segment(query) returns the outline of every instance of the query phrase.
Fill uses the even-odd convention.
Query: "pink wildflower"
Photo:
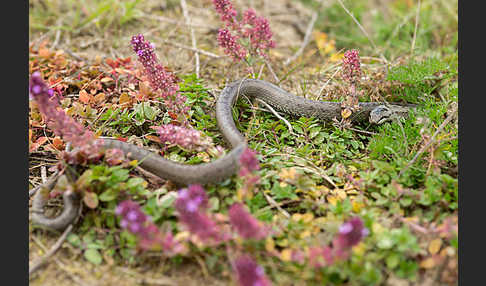
[[[313,247],[309,249],[309,264],[314,267],[318,268],[333,264],[334,263],[334,259],[333,250],[331,247],[327,246],[320,246],[316,247]]]
[[[234,203],[230,208],[228,213],[231,225],[236,229],[239,235],[245,239],[261,239],[267,236],[268,231],[263,225],[263,224],[256,219],[245,209],[243,204],[239,203]]]
[[[349,50],[344,53],[344,55],[342,63],[342,75],[344,79],[353,84],[357,81],[358,81],[361,74],[360,60],[359,55],[359,51],[354,49],[353,50]]]
[[[243,19],[243,24],[251,26],[243,30],[243,35],[250,39],[251,46],[262,56],[266,56],[264,50],[275,47],[275,43],[272,39],[273,34],[270,29],[269,23],[267,19],[263,17],[258,17],[253,9],[249,9],[245,11]]]
[[[124,159],[124,154],[122,150],[121,149],[113,148],[114,149],[109,149],[105,151],[105,156],[104,158],[107,164],[111,166],[116,165],[118,165],[122,163]]]
[[[227,0],[213,0],[213,3],[217,12],[219,13],[223,22],[226,22],[226,25],[237,25],[237,20],[235,19],[237,15],[237,11],[233,8],[231,1]]]
[[[208,201],[207,196],[203,188],[198,185],[191,185],[186,189],[181,189],[178,194],[178,197],[175,202],[175,207],[179,214],[179,221],[187,227],[190,232],[198,236],[203,242],[212,239],[218,243],[222,238],[219,229],[216,224],[205,212],[208,206]]]
[[[247,53],[246,49],[241,46],[237,41],[239,37],[237,36],[233,36],[229,30],[225,28],[223,29],[219,29],[218,34],[218,42],[221,47],[224,48],[224,52],[229,56],[235,61],[239,61],[245,59],[247,55]]]
[[[183,148],[191,150],[201,150],[208,146],[209,142],[202,141],[201,133],[195,129],[191,129],[171,124],[168,124],[160,126],[151,126],[157,133],[162,141],[162,142],[172,144],[176,144]]]
[[[270,286],[271,282],[266,278],[263,267],[257,264],[250,256],[246,255],[242,255],[235,260],[234,266],[238,281],[240,286]]]
[[[240,157],[240,170],[239,175],[242,176],[246,176],[248,173],[259,170],[259,168],[260,168],[258,159],[256,157],[256,151],[249,149],[251,148],[246,148],[243,152]]]

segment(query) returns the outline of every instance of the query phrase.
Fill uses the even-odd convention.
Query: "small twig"
[[[372,38],[369,35],[364,28],[349,10],[345,7],[344,3],[340,0],[338,0],[338,1],[342,7],[346,12],[353,20],[358,26],[360,29],[365,35],[373,46],[376,51],[379,52],[380,56],[385,62],[386,63],[388,63],[388,61],[384,56],[378,49]]]
[[[351,127],[345,127],[348,129],[356,132],[365,134],[370,135],[377,135],[378,133],[362,130]]]
[[[216,55],[216,54],[199,49],[188,46],[175,42],[163,39],[162,41],[163,43],[173,45],[173,46],[185,49],[191,50],[198,53],[205,55],[209,57],[216,58],[220,58],[223,56]]]
[[[33,262],[33,266],[29,268],[29,277],[36,271],[46,263],[47,263],[48,259],[57,252],[57,250],[61,247],[67,236],[71,231],[73,227],[71,223],[65,230],[61,236],[57,241],[44,256],[37,260],[37,261]]]
[[[192,27],[190,18],[188,13],[187,4],[185,0],[180,0],[180,1],[184,16],[186,25],[188,25],[190,29],[192,48],[193,48],[195,52],[196,70],[196,77],[199,78],[200,64],[199,53],[197,48],[195,35],[193,27]]]
[[[46,168],[47,167],[43,166],[41,168],[41,174],[42,182],[45,183],[46,183],[47,179],[47,173]]]
[[[35,187],[33,189],[29,190],[29,197],[30,197],[35,194],[38,190],[42,188],[42,187],[47,185],[50,184],[51,183],[47,183],[46,185],[45,181],[44,183],[41,183]],[[58,176],[59,176],[59,171],[56,170],[47,180],[47,181],[52,182],[56,181]]]
[[[274,77],[275,81],[275,83],[281,82],[280,81],[273,69],[270,63],[266,60],[265,59],[265,63],[273,77]]]
[[[414,32],[412,41],[411,46],[411,50],[410,52],[412,56],[414,51],[415,45],[417,32],[419,20],[420,14],[420,10],[421,2],[422,1],[418,0],[417,11],[416,10],[415,25]]]
[[[261,192],[264,196],[269,204],[278,209],[285,217],[290,218],[290,214],[287,211],[280,207],[280,205],[272,198],[265,193],[266,192],[261,191]]]
[[[264,105],[278,118],[284,122],[287,126],[290,134],[295,135],[293,132],[293,129],[290,123],[284,118],[277,113],[269,104],[262,100],[258,98],[256,98],[256,100]]]
[[[329,84],[330,80],[334,78],[334,77],[342,68],[343,67],[339,67],[331,76],[321,88],[318,93],[318,95],[317,99],[320,100],[321,94],[325,87]]]
[[[310,37],[312,33],[313,28],[318,17],[318,11],[315,11],[312,15],[311,19],[309,23],[305,34],[304,39],[301,45],[294,55],[293,55],[284,62],[285,67],[286,66],[301,55],[303,51],[310,41]]]
[[[438,128],[427,143],[420,149],[412,159],[400,172],[398,176],[399,177],[411,166],[412,166],[419,157],[429,148],[432,143],[434,143],[435,139],[437,136],[445,127],[456,115],[457,105],[455,105],[453,110],[449,115]]]
[[[55,36],[55,39],[52,45],[51,44],[51,48],[53,51],[59,42],[61,33],[61,29],[58,29]]]
[[[146,284],[166,285],[172,286],[177,285],[177,283],[168,277],[156,278],[148,278],[144,277],[140,274],[130,269],[121,267],[116,269],[127,274],[135,277],[140,280],[140,283],[143,284],[148,283]]]

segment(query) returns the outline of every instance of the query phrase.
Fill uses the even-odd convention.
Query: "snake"
[[[224,138],[231,146],[231,151],[222,157],[211,162],[192,165],[171,161],[141,147],[115,139],[105,138],[100,138],[102,146],[106,149],[116,148],[121,150],[129,159],[138,161],[138,166],[161,178],[168,180],[180,185],[218,183],[232,176],[238,171],[240,157],[247,147],[247,141],[237,128],[233,119],[232,108],[240,96],[262,100],[276,110],[294,116],[303,116],[317,119],[323,122],[330,122],[341,119],[342,106],[340,102],[334,102],[314,100],[295,95],[267,81],[255,79],[240,79],[229,84],[223,89],[217,100],[215,110],[218,127]],[[410,109],[416,105],[385,104],[380,102],[360,102],[356,111],[347,118],[353,123],[368,122],[372,124],[380,124],[401,117],[407,117]],[[32,218],[34,222],[43,226],[59,230],[66,228],[76,217],[74,213],[79,209],[80,199],[70,193],[63,196],[65,207],[64,211],[56,218],[47,218],[41,213],[35,213]],[[45,198],[38,192],[33,201],[38,209],[43,207]]]

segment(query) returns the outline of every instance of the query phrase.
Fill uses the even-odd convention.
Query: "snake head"
[[[384,105],[380,105],[373,109],[370,113],[369,118],[369,122],[373,124],[377,124],[378,125],[384,123],[384,122],[392,120],[393,111],[388,107]]]

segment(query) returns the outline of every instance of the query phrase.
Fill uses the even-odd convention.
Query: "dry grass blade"
[[[172,45],[176,47],[186,49],[191,50],[198,53],[205,55],[209,57],[216,58],[221,58],[222,56],[217,55],[213,53],[203,50],[195,48],[185,45],[171,41],[163,39],[160,41],[166,44]]]
[[[415,23],[414,32],[411,45],[411,49],[410,52],[412,56],[414,51],[416,39],[418,27],[420,14],[421,1],[419,0],[418,1],[416,14]]]
[[[257,98],[256,100],[264,105],[278,118],[284,122],[287,126],[290,134],[295,135],[293,132],[293,129],[290,123],[284,118],[275,111],[269,104],[262,100]]]
[[[57,252],[57,250],[61,247],[67,236],[71,231],[73,227],[71,223],[65,230],[61,236],[57,241],[45,255],[38,260],[33,262],[33,266],[29,268],[29,277],[31,277],[33,273],[39,269],[48,262],[48,259]]]
[[[349,11],[341,0],[338,0],[338,1],[342,7],[346,12],[353,20],[358,26],[360,29],[365,35],[373,46],[375,50],[379,53],[380,56],[384,61],[386,63],[388,63],[388,61],[381,52],[379,52],[379,50],[373,40],[369,35],[362,25],[359,22],[350,11]]]
[[[294,54],[284,62],[285,67],[286,66],[290,64],[290,63],[301,55],[303,51],[310,41],[310,37],[312,33],[313,28],[318,17],[318,11],[315,11],[312,15],[311,19],[305,33],[304,39],[301,45],[295,54]]]
[[[184,16],[186,24],[189,26],[191,37],[191,41],[192,47],[195,52],[196,71],[196,75],[198,79],[199,78],[200,66],[199,52],[198,52],[194,30],[191,24],[191,18],[190,18],[188,13],[187,4],[185,0],[180,1]]]

